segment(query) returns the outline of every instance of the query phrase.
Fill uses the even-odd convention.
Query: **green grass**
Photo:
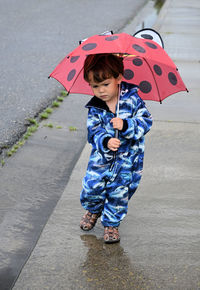
[[[28,120],[31,126],[29,126],[26,132],[23,136],[16,144],[12,146],[12,148],[8,151],[6,153],[7,156],[10,157],[15,153],[16,153],[19,148],[23,146],[31,135],[36,132],[39,126],[39,124],[36,119],[32,118],[29,118]],[[44,119],[48,119],[50,114],[53,112],[53,108],[56,108],[60,106],[61,102],[65,101],[64,100],[64,97],[68,96],[68,92],[64,90],[60,92],[60,94],[54,102],[53,100],[51,107],[46,108],[43,112],[39,114],[40,121]],[[69,126],[69,131],[77,131],[77,128],[73,126]],[[46,127],[52,128],[55,126],[51,123],[43,125]],[[2,167],[3,167],[5,163],[4,159],[1,159],[0,164],[1,162]],[[57,125],[55,128],[58,129],[62,129],[62,126]],[[5,149],[8,149],[9,147],[10,146],[6,146]]]
[[[44,112],[48,113],[46,114],[50,114],[54,111],[53,110],[52,108],[46,108]]]
[[[23,136],[24,141],[25,140],[29,140],[27,139],[32,135],[27,133]]]
[[[52,106],[53,107],[59,107],[60,105],[60,103],[56,101],[53,101]]]
[[[59,102],[63,102],[64,100],[64,98],[59,96],[58,95],[57,99]]]
[[[44,124],[44,128],[45,127],[53,128],[54,127],[52,123],[47,123],[49,124]]]
[[[37,130],[39,125],[34,125],[36,126],[32,126],[28,128],[27,132],[33,134],[31,133],[35,133]]]
[[[1,166],[3,167],[5,164],[5,160],[3,158],[1,161]]]
[[[49,115],[47,112],[42,112],[40,115],[40,119],[48,119]]]
[[[10,157],[14,154],[13,153],[10,149],[10,151],[7,151],[6,154],[9,158]]]
[[[23,146],[25,144],[25,140],[22,140],[18,142],[19,147]]]
[[[35,119],[29,118],[28,120],[30,123],[31,124],[37,125],[37,121]]]
[[[19,149],[19,145],[17,144],[16,143],[13,147],[14,150],[18,150]]]
[[[16,150],[13,146],[11,150],[9,150],[13,153],[16,153],[17,152],[17,148]]]
[[[68,96],[68,92],[63,90],[62,92],[61,90],[61,96],[65,97]]]
[[[10,157],[15,153],[16,153],[19,148],[22,147],[31,135],[36,132],[39,126],[39,124],[38,123],[34,121],[35,122],[30,121],[35,125],[28,127],[28,128],[26,132],[20,140],[15,144],[14,144],[10,150],[6,152],[6,154],[9,158]]]
[[[69,126],[69,131],[77,131],[77,128],[73,126]]]

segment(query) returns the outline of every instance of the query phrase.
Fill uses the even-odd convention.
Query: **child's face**
[[[105,80],[101,82],[95,82],[93,78],[93,73],[91,72],[89,72],[89,83],[92,89],[95,96],[102,100],[106,102],[112,101],[113,99],[118,98],[119,84],[120,84],[122,79],[122,75],[118,75],[120,76],[117,78],[112,77]]]

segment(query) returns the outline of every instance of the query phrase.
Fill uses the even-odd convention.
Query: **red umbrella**
[[[161,101],[170,95],[180,91],[188,91],[182,80],[178,71],[177,67],[162,47],[157,43],[150,39],[144,39],[135,37],[125,33],[119,33],[121,34],[103,35],[95,35],[87,39],[83,42],[67,56],[60,63],[49,76],[59,81],[66,89],[70,93],[76,93],[93,95],[92,91],[89,85],[83,78],[83,68],[85,59],[87,55],[92,54],[112,53],[123,56],[124,62],[124,73],[123,80],[130,83],[133,83],[139,87],[139,94],[142,99],[147,100]]]

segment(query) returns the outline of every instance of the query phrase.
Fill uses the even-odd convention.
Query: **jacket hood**
[[[93,107],[105,110],[109,112],[110,112],[110,110],[105,101],[102,100],[95,96],[93,97],[92,97],[90,101],[87,103],[85,107],[88,108]],[[121,82],[120,88],[121,92],[126,92],[127,90],[136,89],[137,91],[138,87],[138,86],[134,84],[132,84],[125,82]]]

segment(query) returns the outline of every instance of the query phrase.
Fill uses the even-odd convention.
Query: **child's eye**
[[[108,86],[109,84],[110,83],[105,83],[104,86]]]

